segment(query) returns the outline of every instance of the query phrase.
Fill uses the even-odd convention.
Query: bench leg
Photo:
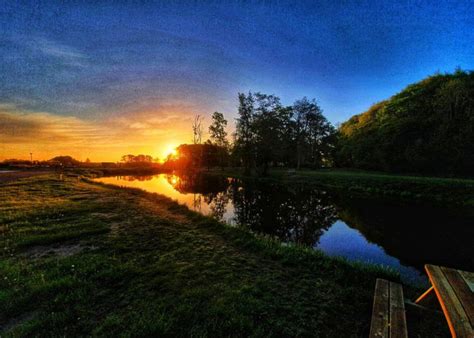
[[[425,307],[432,308],[438,308],[439,306],[435,292],[433,286],[432,286],[420,296],[416,299],[415,304]]]

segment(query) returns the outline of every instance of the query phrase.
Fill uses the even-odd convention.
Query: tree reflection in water
[[[244,184],[240,181],[234,181],[232,185],[232,198],[235,210],[236,223],[245,225],[254,231],[261,232],[275,236],[286,242],[294,242],[311,246],[318,242],[324,230],[328,229],[336,220],[336,210],[330,203],[326,192],[316,190],[310,195],[305,194],[301,186],[290,187],[273,183],[259,184]]]
[[[474,235],[474,211],[467,209],[450,209],[436,208],[424,205],[403,205],[370,200],[338,200],[338,215],[347,225],[361,232],[366,239],[384,248],[386,253],[397,258],[403,263],[417,268],[422,271],[424,264],[429,263],[443,265],[470,271],[474,270],[474,246],[472,242]]]
[[[198,211],[202,209],[201,203],[205,203],[209,206],[212,216],[222,221],[230,201],[233,206],[233,223],[244,226],[255,232],[263,233],[278,237],[282,241],[299,243],[311,246],[317,243],[324,230],[328,229],[337,219],[336,210],[326,192],[314,189],[309,195],[303,186],[287,186],[273,183],[251,182],[211,175],[188,174],[177,177],[171,174],[167,178],[168,182],[177,190],[182,193],[192,193],[196,195],[194,209]]]
[[[226,189],[225,191],[217,193],[210,193],[205,195],[205,202],[209,205],[212,212],[212,216],[219,220],[223,220],[224,216],[226,212],[226,208],[230,200],[229,191]]]

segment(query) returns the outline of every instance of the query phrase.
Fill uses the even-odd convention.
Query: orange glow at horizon
[[[176,158],[178,154],[177,147],[182,143],[178,143],[171,144],[167,142],[163,142],[164,146],[153,147],[153,145],[137,146],[125,143],[119,147],[112,145],[104,145],[95,148],[90,146],[86,147],[63,145],[47,145],[39,143],[35,145],[25,144],[17,144],[1,147],[0,145],[0,162],[7,159],[12,159],[29,160],[31,152],[33,155],[33,160],[41,161],[45,161],[57,156],[62,156],[69,155],[82,162],[89,158],[93,162],[118,162],[124,154],[130,154],[136,155],[140,154],[149,155],[163,163],[169,156]]]
[[[118,119],[95,121],[49,113],[40,113],[19,110],[0,106],[0,121],[8,127],[0,132],[0,162],[7,159],[31,160],[45,161],[57,156],[64,156],[68,155],[80,161],[105,162],[119,162],[123,155],[130,154],[136,155],[140,154],[149,155],[162,162],[170,155],[173,157],[177,155],[176,149],[180,144],[187,143],[190,138],[190,114],[185,112],[179,113],[160,112],[163,117],[157,118],[158,112],[146,112],[128,117],[124,116]]]
[[[162,156],[160,159],[163,163],[169,157],[173,158],[177,156],[178,153],[176,148],[178,147],[177,143],[169,143],[162,149],[164,149],[162,152]]]

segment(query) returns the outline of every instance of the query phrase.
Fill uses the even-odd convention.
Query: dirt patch
[[[85,250],[94,250],[98,247],[78,244],[70,244],[64,245],[48,246],[36,246],[29,249],[25,252],[21,254],[34,259],[50,256],[68,257],[79,253]]]
[[[0,183],[2,183],[17,180],[17,179],[29,177],[44,174],[51,173],[48,171],[0,171]]]

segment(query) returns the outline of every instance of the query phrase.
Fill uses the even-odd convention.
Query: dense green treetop
[[[409,86],[389,99],[373,105],[368,111],[354,116],[340,126],[339,131],[340,135],[337,162],[339,166],[396,172],[406,172],[443,175],[465,175],[472,176],[474,172],[474,72],[458,70],[452,74],[436,74]]]

